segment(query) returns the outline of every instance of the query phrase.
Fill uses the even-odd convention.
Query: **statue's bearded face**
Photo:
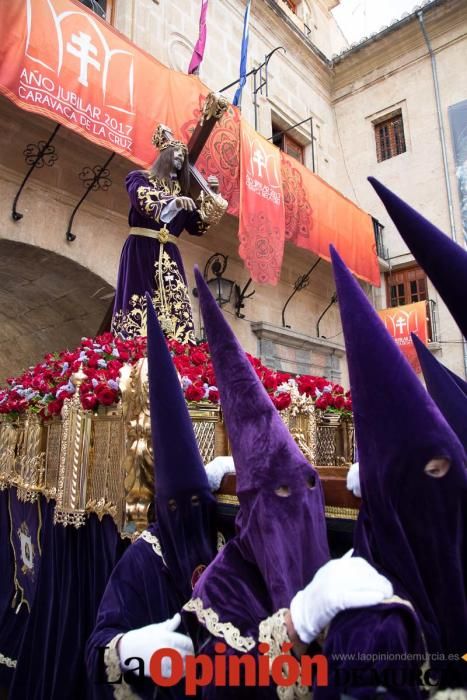
[[[181,148],[174,148],[172,157],[173,161],[173,166],[175,170],[180,171],[182,169],[185,158],[185,153],[183,149]]]

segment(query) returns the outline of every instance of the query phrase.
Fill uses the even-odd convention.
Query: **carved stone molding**
[[[344,346],[326,339],[313,337],[285,328],[264,322],[253,322],[250,329],[258,337],[258,354],[264,364],[272,368],[299,374],[311,374],[324,375],[332,382],[340,382],[341,378],[340,360],[345,354]]]

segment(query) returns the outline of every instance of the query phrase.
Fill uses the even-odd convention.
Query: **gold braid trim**
[[[246,652],[252,649],[255,645],[255,640],[251,637],[245,637],[241,636],[240,631],[230,622],[223,623],[219,621],[219,617],[217,613],[210,608],[204,608],[203,601],[199,598],[189,600],[183,607],[183,610],[195,613],[199,622],[205,626],[212,635],[223,638],[229,646],[238,651],[242,652]]]
[[[153,550],[156,555],[160,557],[165,565],[166,565],[163,555],[161,546],[160,542],[156,536],[151,533],[147,530],[144,530],[140,536],[143,540],[151,544]]]
[[[16,668],[17,664],[17,661],[0,653],[0,665],[4,665],[8,667],[9,668]]]
[[[428,652],[428,648],[423,630],[420,627],[420,633],[425,655],[425,659],[421,667],[421,686],[429,692],[432,692],[433,688],[430,684],[425,682],[426,672],[430,670],[430,657]],[[409,608],[416,615],[415,609],[411,602],[396,595],[394,595],[389,598],[385,599],[380,603],[385,604],[390,604],[395,603],[403,605]]]
[[[283,608],[261,622],[259,626],[259,631],[258,642],[268,644],[269,650],[267,654],[270,660],[270,668],[274,658],[290,655],[290,651],[284,652],[281,646],[285,643],[292,644],[288,634],[285,619],[287,609]],[[299,679],[293,686],[277,686],[276,690],[279,700],[293,700],[296,698],[312,698],[310,688],[301,685]],[[287,678],[287,664],[282,665],[282,675]]]
[[[111,684],[117,678],[121,676],[122,672],[120,664],[120,660],[117,649],[117,644],[123,636],[122,632],[113,638],[106,649],[104,655],[104,661],[108,680]],[[126,683],[123,677],[121,679],[121,683],[113,685],[113,692],[116,700],[141,700],[140,696],[133,691],[130,685]]]

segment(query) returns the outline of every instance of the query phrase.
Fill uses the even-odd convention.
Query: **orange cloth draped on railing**
[[[329,244],[333,244],[349,268],[362,279],[378,286],[380,278],[372,220],[370,216],[316,175],[288,155],[282,153],[283,184],[284,188],[286,223],[286,237],[297,246],[310,250],[326,260],[330,261]]]
[[[0,91],[21,108],[40,114],[64,125],[99,145],[130,159],[140,166],[147,167],[156,156],[150,139],[156,125],[161,122],[171,127],[177,138],[187,139],[198,121],[205,95],[210,91],[198,78],[171,70],[143,51],[81,4],[72,0],[13,0],[0,3]],[[282,179],[285,204],[286,239],[329,260],[328,244],[333,243],[349,267],[357,276],[374,284],[379,285],[379,272],[370,217],[315,175],[286,155],[282,154]],[[213,131],[196,165],[202,173],[218,175],[221,193],[228,200],[228,213],[238,217],[240,190],[240,115],[236,108],[230,107]],[[239,249],[255,281],[264,282],[263,265],[251,265],[251,245],[243,240]]]
[[[239,252],[252,278],[256,281],[275,285],[279,281],[284,248],[285,228],[284,197],[283,199],[280,151],[242,120],[240,130],[241,142],[239,236],[240,243]]]

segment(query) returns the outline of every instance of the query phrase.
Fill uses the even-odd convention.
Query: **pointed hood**
[[[219,308],[200,273],[195,273],[204,323],[221,400],[222,409],[227,426],[235,465],[237,482],[237,493],[241,501],[244,493],[261,490],[277,482],[276,488],[286,484],[289,478],[308,479],[311,475],[317,478],[317,473],[312,470],[284,423],[230,327]]]
[[[419,264],[423,269],[439,293],[463,334],[467,339],[467,306],[465,302],[465,295],[461,290],[467,289],[467,251],[452,240],[420,214],[373,177],[368,177],[369,181],[377,193],[407,246]]]
[[[463,393],[467,396],[467,382],[464,380],[451,370],[443,365],[444,368]]]
[[[209,485],[178,375],[167,346],[167,342],[159,324],[151,299],[147,299],[147,346],[151,423],[151,430],[156,470],[156,491],[158,497],[175,497],[180,493],[204,491],[210,493]]]
[[[436,359],[425,345],[416,335],[412,333],[412,338],[418,357],[429,393],[465,448],[467,450],[467,396],[453,378],[450,372]]]
[[[210,491],[208,481],[179,379],[153,306],[151,298],[147,294],[147,328],[149,389],[152,439],[155,470],[156,513],[164,559],[181,596],[186,599],[191,593],[193,577],[209,564],[216,551],[215,501]]]
[[[288,431],[199,272],[195,269],[200,304],[236,470],[238,495],[240,506],[236,522],[236,533],[216,558],[200,581],[193,594],[199,598],[196,605],[213,610],[222,622],[221,631],[228,622],[244,635],[250,632],[257,635],[259,623],[279,609],[288,606],[294,594],[309,582],[317,569],[329,559],[325,524],[323,492],[318,474],[308,463]],[[210,629],[207,614],[200,615],[199,608],[193,607],[199,618],[216,636],[223,636],[231,645],[231,638]]]
[[[463,522],[467,490],[465,454],[461,444],[420,382],[338,254],[331,245],[331,253],[346,347],[359,457],[363,501],[355,535],[355,553],[364,557],[391,580],[398,595],[411,601],[420,619],[430,651],[451,651],[462,646],[460,629],[465,629],[467,622],[467,605],[465,596]]]

